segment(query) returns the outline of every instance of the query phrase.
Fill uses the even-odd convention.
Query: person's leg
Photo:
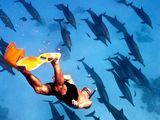
[[[45,94],[46,95],[50,93],[48,92],[50,92],[48,87],[47,86],[42,84],[40,80],[32,74],[31,75],[30,71],[26,70],[24,66],[20,66],[16,68],[23,74],[23,75],[26,79],[30,85],[35,91],[36,93],[41,94]]]
[[[62,70],[58,61],[57,63],[57,60],[53,60],[51,63],[54,69],[55,79],[55,83],[58,85],[63,85],[64,83],[64,78]]]

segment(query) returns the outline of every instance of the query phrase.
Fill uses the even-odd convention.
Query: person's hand
[[[72,105],[74,105],[76,107],[80,106],[79,105],[77,101],[73,99],[72,101]]]

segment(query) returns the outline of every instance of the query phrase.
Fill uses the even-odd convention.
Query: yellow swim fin
[[[31,71],[36,69],[42,65],[44,63],[48,62],[48,63],[54,60],[55,59],[59,60],[61,55],[60,53],[44,53],[39,56],[37,57],[32,56],[26,57],[25,57],[19,60],[16,64],[18,66],[25,66],[27,70]]]
[[[7,47],[4,54],[4,58],[8,64],[9,64],[13,67],[16,68],[17,66],[16,67],[16,62],[23,58],[25,56],[25,52],[24,49],[21,48],[19,49],[16,48],[16,44],[13,42],[11,42]]]

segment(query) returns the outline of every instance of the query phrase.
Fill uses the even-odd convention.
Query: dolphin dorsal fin
[[[143,12],[143,7],[141,5],[141,9]]]
[[[115,20],[117,20],[117,17],[115,15]]]
[[[123,109],[122,109],[120,111],[123,115]]]

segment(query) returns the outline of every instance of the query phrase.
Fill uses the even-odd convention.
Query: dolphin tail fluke
[[[87,117],[93,117],[95,113],[95,109],[94,111],[84,116]]]
[[[83,62],[85,58],[84,56],[84,58],[77,60],[79,62]]]
[[[110,68],[112,69],[106,69],[106,71],[113,72],[114,68]]]
[[[60,23],[65,19],[63,18],[61,19],[55,19],[53,20],[57,22]]]
[[[84,21],[87,21],[89,19],[87,18],[85,18],[80,20]]]

